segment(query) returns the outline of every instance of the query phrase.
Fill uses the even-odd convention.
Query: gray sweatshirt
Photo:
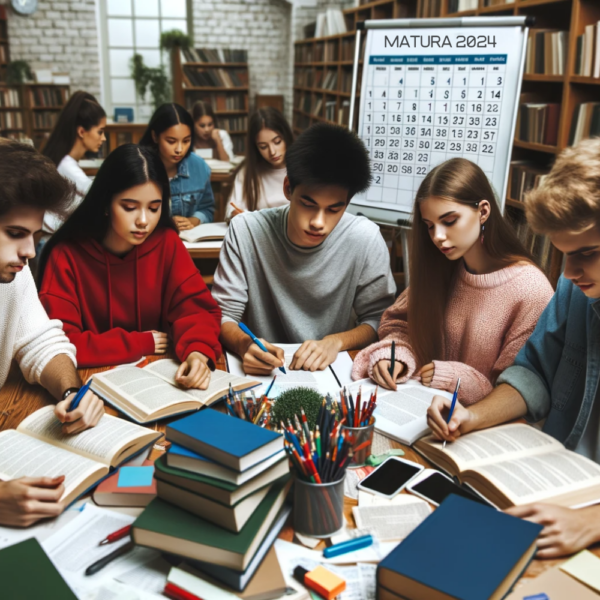
[[[232,220],[225,238],[211,293],[223,311],[222,322],[245,322],[254,334],[271,342],[298,343],[311,339],[319,340],[328,335],[346,331],[357,325],[368,324],[377,332],[382,312],[394,302],[395,284],[392,276],[388,249],[376,225],[367,219],[346,213],[324,242],[315,248],[301,248],[291,243],[287,235],[288,206],[240,214]],[[357,321],[352,324],[353,310]]]

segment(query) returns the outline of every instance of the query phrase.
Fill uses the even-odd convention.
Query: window
[[[148,90],[144,101],[136,94],[134,82],[130,74],[130,61],[135,53],[142,55],[145,65],[155,68],[163,63],[168,70],[169,62],[167,54],[159,51],[160,33],[176,28],[188,34],[188,0],[100,0],[100,22],[104,92],[103,103],[108,115],[112,115],[114,107],[133,107],[135,121],[146,121],[152,113],[151,98]]]

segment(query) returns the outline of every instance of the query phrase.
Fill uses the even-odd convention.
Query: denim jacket
[[[547,418],[542,429],[572,450],[576,448],[586,427],[596,397],[600,372],[600,300],[587,298],[572,282],[561,276],[555,294],[541,316],[533,333],[516,357],[514,364],[502,373],[497,383],[506,383],[518,390],[525,400],[528,410],[527,421],[534,422]]]
[[[199,218],[202,223],[213,223],[215,202],[210,182],[210,169],[204,160],[192,152],[180,162],[177,172],[170,182],[171,198],[171,214],[176,216],[193,217]]]

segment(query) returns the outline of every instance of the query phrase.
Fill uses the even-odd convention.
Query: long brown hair
[[[444,352],[445,313],[462,261],[449,261],[431,241],[427,226],[421,218],[420,203],[431,197],[441,198],[469,206],[476,210],[480,200],[489,200],[491,213],[485,223],[483,246],[487,254],[505,267],[523,261],[534,263],[532,256],[524,247],[511,227],[502,216],[492,188],[486,176],[479,166],[464,158],[453,158],[432,169],[422,182],[416,196],[412,222],[410,249],[410,283],[408,291],[408,330],[417,365],[422,366],[436,359],[442,361]]]
[[[260,177],[264,171],[270,168],[270,164],[263,158],[256,144],[256,138],[262,129],[271,129],[282,137],[286,145],[286,153],[293,141],[293,133],[287,121],[281,112],[271,106],[256,110],[249,119],[246,143],[246,158],[237,168],[234,173],[234,179],[242,168],[244,171],[242,188],[248,211],[255,211],[258,203],[258,199],[260,195],[261,183]]]
[[[194,124],[202,117],[205,116],[212,118],[214,127],[216,129],[218,129],[218,122],[215,114],[213,109],[211,105],[203,101],[200,100],[195,102],[192,108],[191,113]]]

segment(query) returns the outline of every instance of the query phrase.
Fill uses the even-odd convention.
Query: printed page
[[[576,453],[563,449],[559,449],[547,453],[504,460],[473,469],[485,477],[516,504],[525,504],[542,500],[552,496],[556,496],[575,491],[594,485],[600,485],[600,465]]]
[[[286,375],[275,368],[269,376],[251,376],[261,382],[262,386],[255,389],[257,395],[265,393],[274,376],[278,376],[269,396],[276,397],[289,388],[302,386],[314,389],[324,395],[328,393],[335,397],[339,392],[340,386],[330,368],[320,371],[313,372],[300,370],[291,370],[287,367],[292,361],[294,355],[301,344],[276,344],[284,350],[285,355]],[[242,366],[242,361],[237,355],[227,352],[227,360],[229,372],[240,377],[245,376]]]
[[[95,474],[105,472],[107,467],[97,462],[43,442],[37,439],[14,430],[0,431],[0,479],[5,481],[22,477],[54,477],[65,474],[65,492],[62,499],[67,497],[84,481]]]
[[[227,231],[228,225],[224,223],[211,223],[201,224],[189,230],[180,232],[180,238],[188,242],[195,242],[200,240],[200,239],[215,238],[223,239]]]
[[[96,426],[79,433],[72,435],[63,434],[61,430],[62,423],[54,416],[54,406],[47,406],[37,411],[31,415],[20,424],[17,430],[53,444],[109,466],[113,458],[120,453],[122,449],[129,447],[142,438],[149,435],[157,437],[156,432],[120,418],[105,414]]]
[[[211,373],[211,380],[207,390],[191,389],[182,390],[195,399],[204,404],[216,395],[219,397],[226,394],[229,388],[229,382],[235,388],[249,389],[253,386],[254,380],[244,377],[233,375],[225,371],[216,370]],[[171,385],[176,386],[175,376],[180,365],[175,360],[168,359],[153,362],[144,368],[144,370],[157,376],[170,383]]]
[[[561,443],[528,424],[510,424],[470,433],[454,442],[447,444],[444,452],[455,461],[460,471],[499,461],[507,461],[527,455],[535,455],[555,450],[564,449]],[[428,438],[427,443],[442,451],[442,442]]]

